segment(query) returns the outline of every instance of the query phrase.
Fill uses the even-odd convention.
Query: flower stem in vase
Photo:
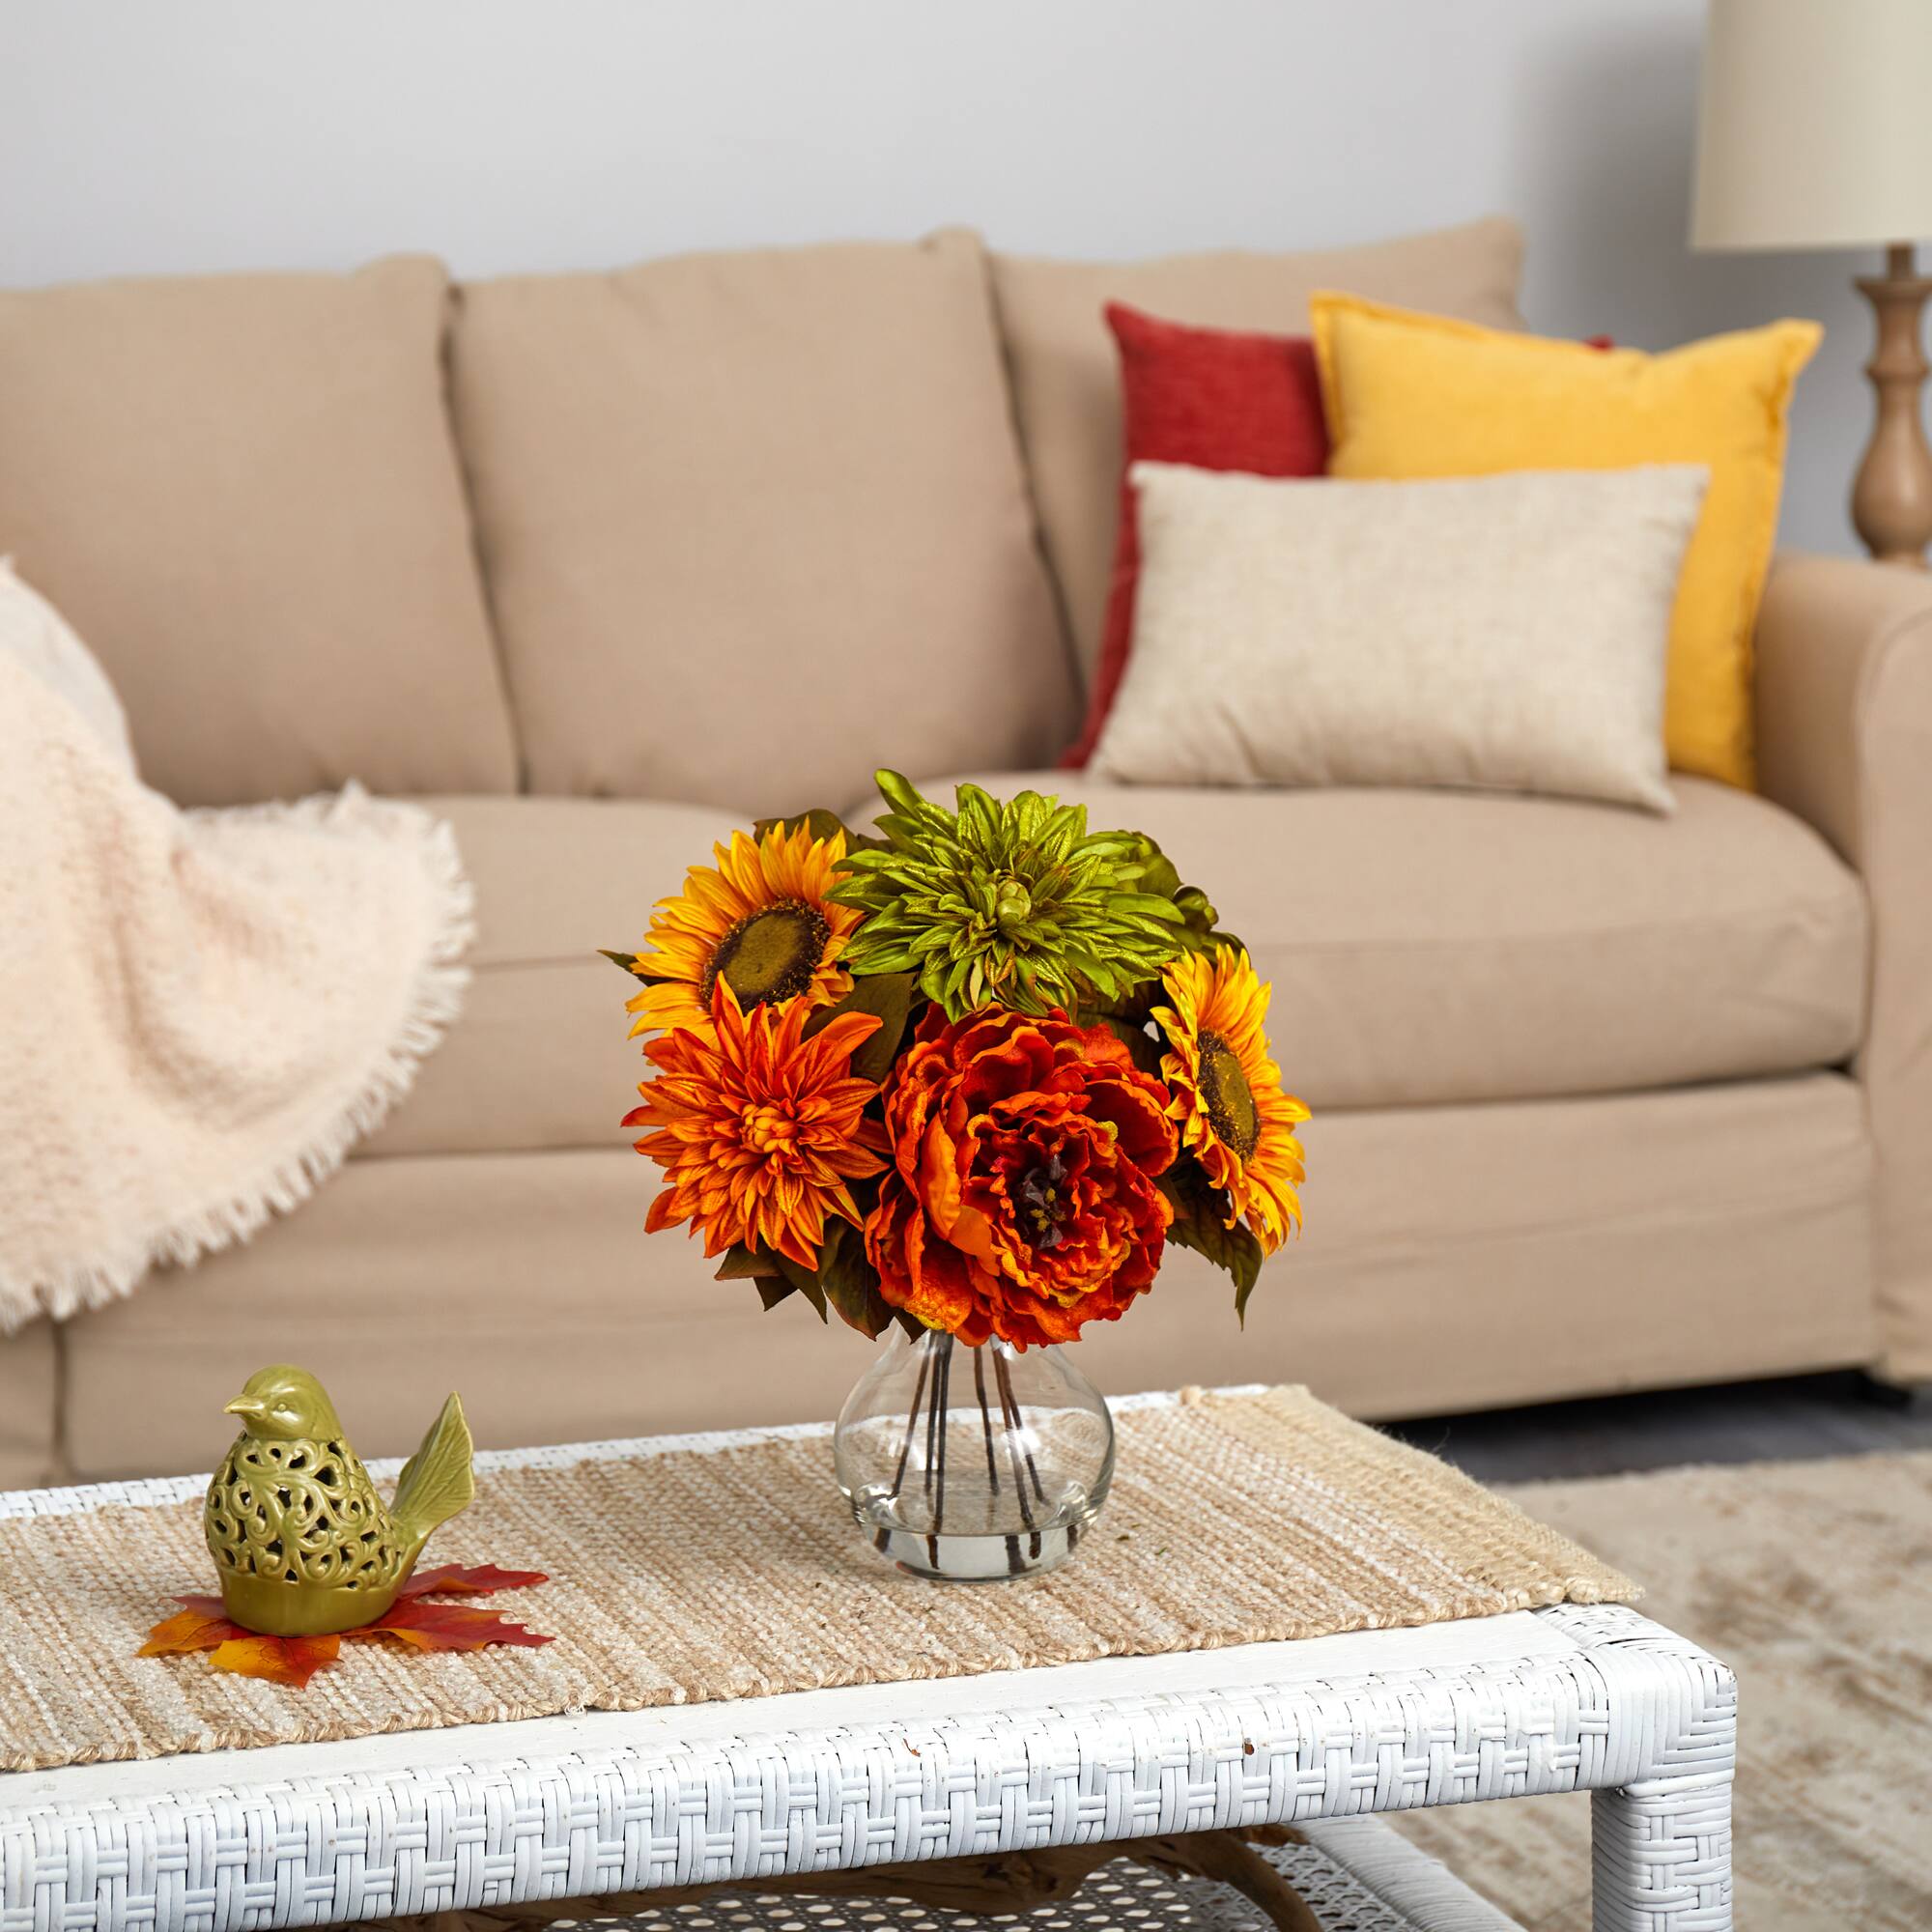
[[[944,1528],[946,1486],[946,1452],[951,1421],[950,1387],[953,1337],[943,1334],[936,1343],[932,1436],[929,1440],[928,1481],[933,1485],[933,1500],[927,1543],[930,1561],[935,1570],[940,1566],[939,1538]]]
[[[988,1489],[991,1495],[998,1495],[1000,1486],[993,1425],[990,1414],[984,1377],[984,1357],[982,1350],[977,1349],[973,1351],[976,1393],[981,1420],[986,1459]],[[1004,1418],[1005,1409],[1003,1401],[1002,1414]]]
[[[932,1329],[908,1342],[891,1335],[845,1405],[833,1437],[839,1485],[871,1545],[905,1571],[940,1580],[993,1580],[1035,1574],[1066,1560],[1104,1501],[1113,1465],[1113,1431],[1104,1401],[1058,1348],[1017,1350],[996,1337],[972,1346]],[[971,1347],[973,1378],[952,1377],[958,1347]],[[948,1453],[954,1431],[962,1432],[963,1456]]]
[[[998,1358],[996,1367],[1003,1406],[1009,1419],[1011,1444],[1024,1456],[1025,1466],[1036,1495],[1043,1502],[1045,1494],[1027,1434],[1019,1404],[1014,1392],[1010,1368],[1006,1358]],[[1023,1507],[1025,1487],[1021,1484]]]
[[[890,1493],[895,1501],[901,1493],[914,1439],[923,1403],[929,1359],[923,1351],[919,1356],[918,1373],[896,1467]]]

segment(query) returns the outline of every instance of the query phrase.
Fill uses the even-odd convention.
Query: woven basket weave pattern
[[[1721,1664],[1627,1608],[1607,1606],[1544,1610],[1537,1619],[1567,1640],[1563,1652],[1490,1663],[1358,1669],[1236,1692],[1171,1692],[918,1721],[858,1721],[811,1730],[755,1729],[711,1741],[591,1744],[541,1755],[511,1734],[477,1732],[475,1752],[459,1760],[250,1782],[247,1759],[237,1759],[232,1783],[198,1781],[128,1800],[52,1799],[10,1810],[0,1779],[0,1932],[234,1932],[831,1868],[988,1854],[1013,1848],[1304,1821],[1589,1788],[1596,1792],[1598,1932],[1722,1932],[1730,1923],[1728,1797],[1735,1737],[1735,1688]],[[1380,1636],[1344,1639],[1351,1657],[1382,1646]],[[73,1771],[54,1780],[68,1788],[104,1774]]]

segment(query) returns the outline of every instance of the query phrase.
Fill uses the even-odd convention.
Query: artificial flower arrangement
[[[768,1309],[795,1293],[873,1337],[891,1325],[1023,1349],[1073,1341],[1088,1321],[1115,1320],[1152,1284],[1169,1240],[1199,1251],[1231,1274],[1239,1316],[1264,1260],[1299,1224],[1304,1106],[1286,1093],[1263,1029],[1269,996],[1239,941],[1218,929],[1216,910],[1144,834],[1088,831],[1085,810],[1029,790],[1004,802],[963,783],[950,811],[888,770],[876,776],[889,809],[867,836],[817,810],[737,833],[655,909],[642,950],[607,954],[643,983],[628,1006],[654,1071],[625,1124],[645,1130],[635,1147],[666,1170],[646,1229],[689,1225],[724,1279],[751,1279]]]

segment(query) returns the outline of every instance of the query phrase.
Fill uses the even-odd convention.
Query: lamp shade
[[[1932,0],[1709,0],[1690,241],[1698,248],[1794,249],[1880,244],[1932,237]]]

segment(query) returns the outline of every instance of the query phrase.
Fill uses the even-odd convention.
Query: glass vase
[[[973,1347],[936,1330],[910,1341],[894,1329],[843,1406],[833,1435],[837,1479],[861,1529],[879,1551],[907,1572],[941,1580],[999,1580],[1051,1570],[1071,1554],[1105,1501],[1114,1464],[1114,1430],[1105,1400],[1058,1347],[1017,1350],[997,1339]]]

